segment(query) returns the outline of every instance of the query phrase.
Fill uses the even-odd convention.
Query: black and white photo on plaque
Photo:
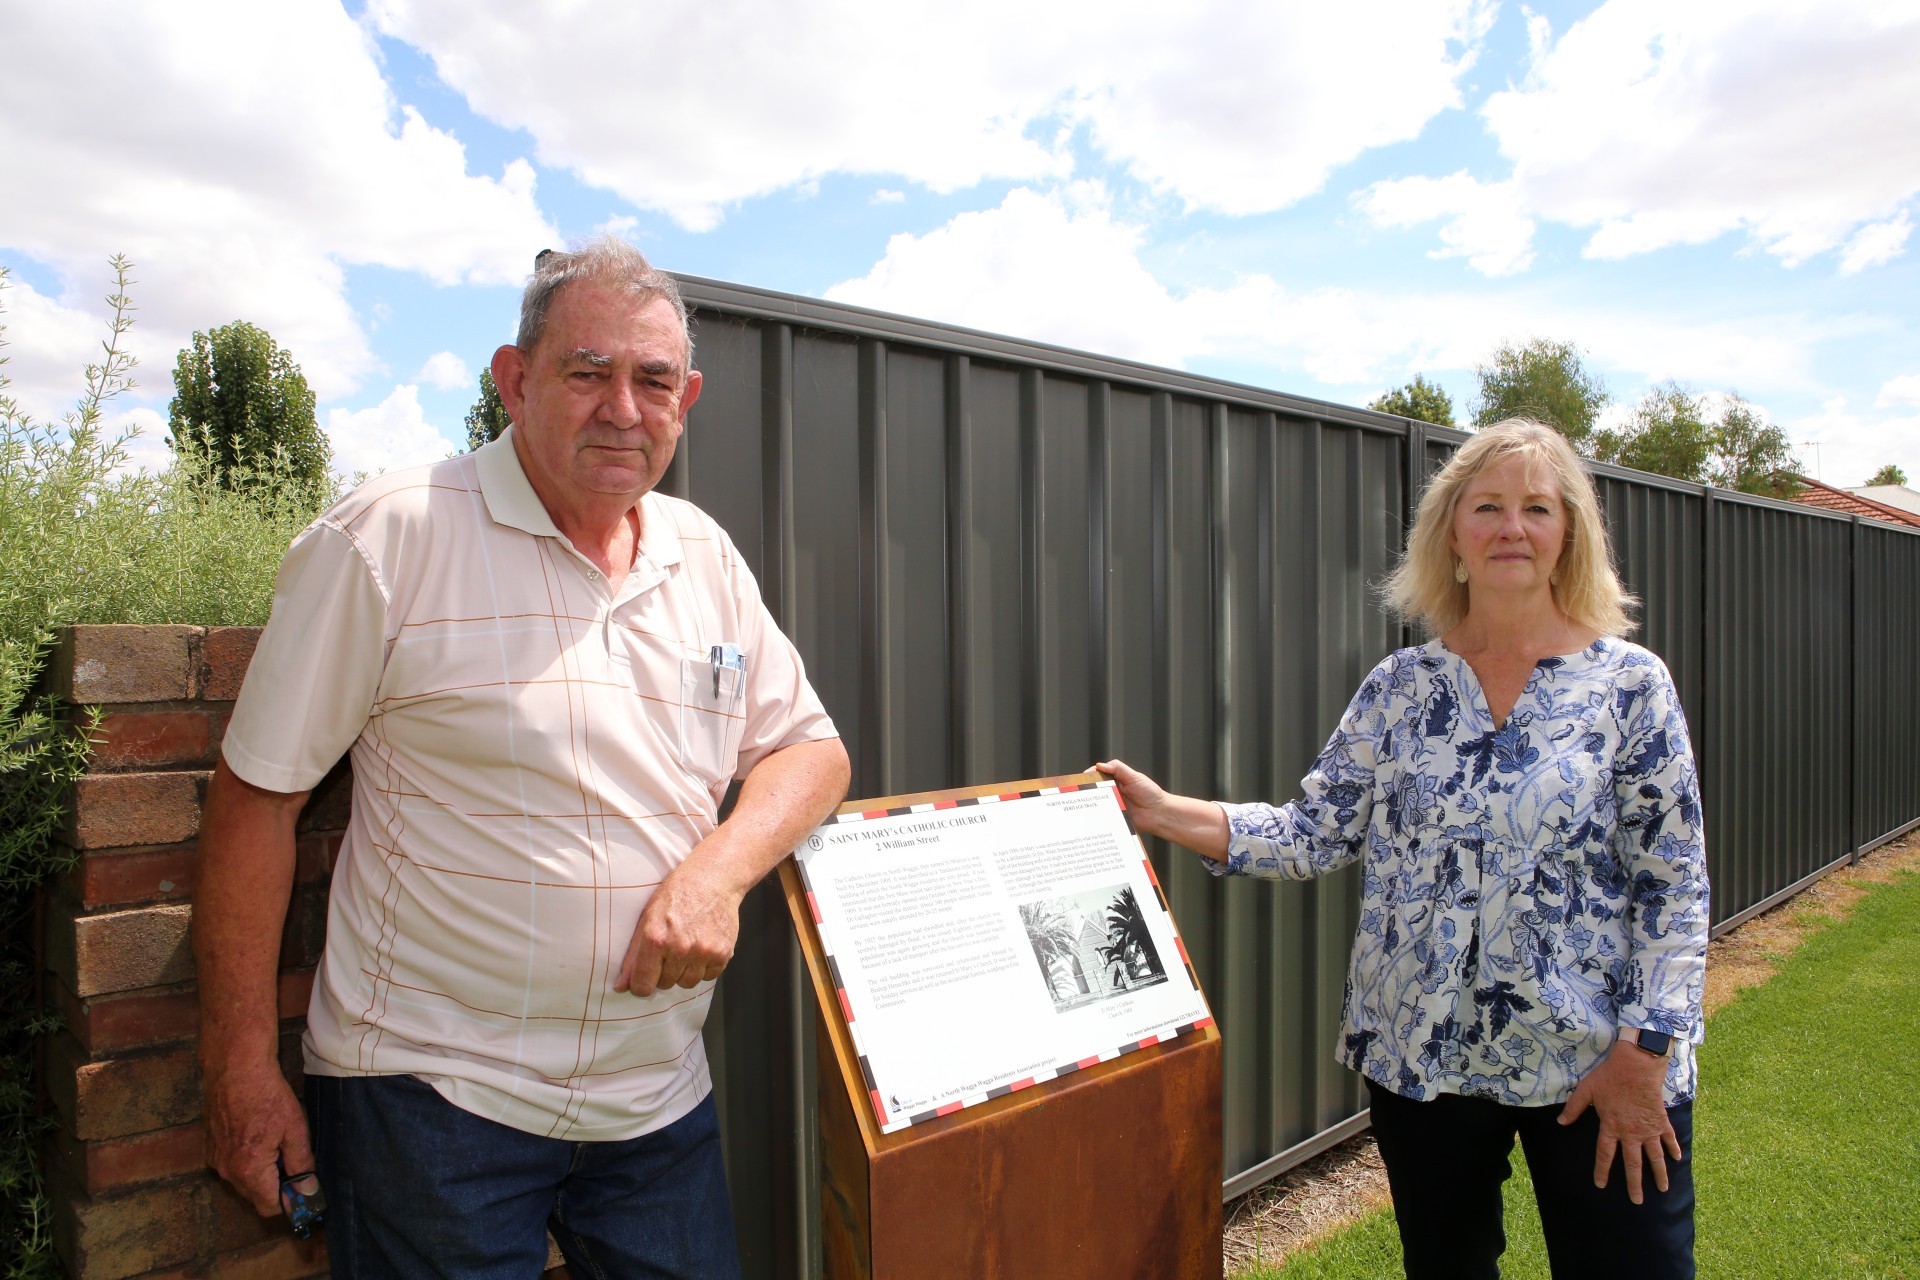
[[[1167,982],[1168,977],[1133,887],[1124,882],[1019,904],[1018,911],[1047,990],[1058,1013]]]

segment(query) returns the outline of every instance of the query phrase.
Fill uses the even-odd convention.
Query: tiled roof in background
[[[1804,488],[1794,500],[1802,504],[1852,515],[1857,515],[1920,529],[1920,515],[1862,497],[1846,490],[1827,485],[1803,476],[1796,476],[1792,478]]]

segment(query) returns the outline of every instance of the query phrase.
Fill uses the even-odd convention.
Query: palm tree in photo
[[[1162,976],[1146,919],[1133,889],[1126,886],[1107,907],[1107,934],[1110,945],[1103,950],[1110,960],[1121,960],[1131,978],[1138,979]]]
[[[1039,902],[1018,905],[1018,911],[1031,945],[1047,976],[1051,989],[1057,998],[1074,995],[1079,987],[1074,976],[1074,931],[1055,900],[1044,900]]]

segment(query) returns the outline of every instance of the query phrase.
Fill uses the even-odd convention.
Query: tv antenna
[[[1824,483],[1824,478],[1821,472],[1820,452],[1821,446],[1820,441],[1811,439],[1795,442],[1803,447],[1812,449],[1814,453],[1814,471],[1813,478]]]

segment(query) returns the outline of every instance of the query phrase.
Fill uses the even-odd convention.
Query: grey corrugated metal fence
[[[1066,772],[1120,754],[1181,791],[1236,798],[1289,797],[1365,670],[1407,636],[1377,608],[1372,587],[1394,561],[1416,488],[1464,436],[1387,416],[1043,346],[690,278],[705,391],[665,486],[710,510],[737,539],[850,747],[856,796],[873,796]],[[1615,469],[1603,469],[1603,493],[1628,583],[1645,600],[1643,638],[1673,669],[1701,756],[1717,920],[1723,927],[1920,818],[1920,534]],[[1358,1080],[1331,1059],[1358,890],[1355,868],[1308,885],[1216,884],[1191,857],[1157,848],[1153,858],[1225,1036],[1226,1189],[1251,1187],[1363,1124]],[[751,897],[710,1033],[748,1275],[818,1274],[812,1001],[778,894],[765,884]]]

